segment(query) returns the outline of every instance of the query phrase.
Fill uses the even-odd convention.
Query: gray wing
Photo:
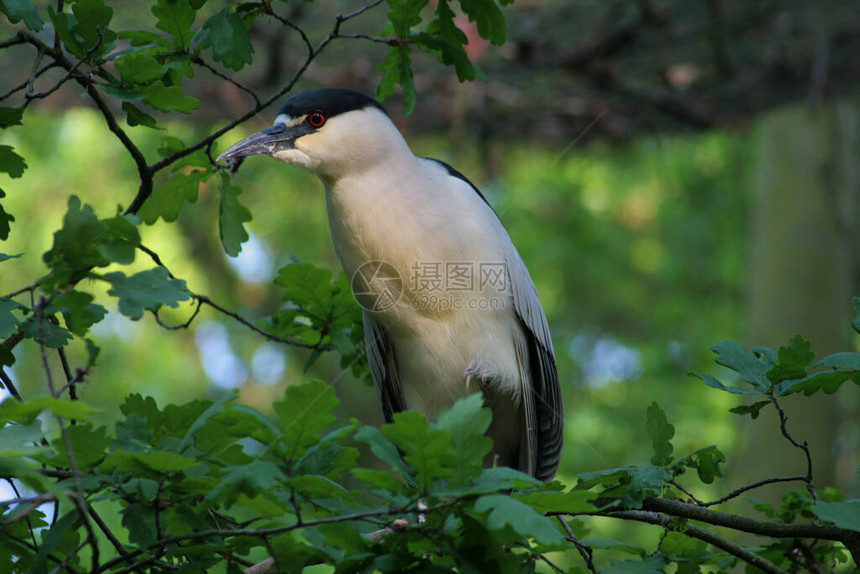
[[[396,358],[391,344],[383,327],[364,309],[363,318],[365,345],[368,361],[386,422],[392,422],[393,413],[405,410],[405,403],[402,392]]]
[[[560,460],[563,437],[563,407],[554,353],[549,328],[534,285],[522,259],[511,244],[513,255],[507,258],[508,271],[515,312],[520,323],[521,331],[516,339],[522,384],[522,401],[524,408],[524,440],[527,446],[527,468],[539,480],[549,480],[554,477]]]

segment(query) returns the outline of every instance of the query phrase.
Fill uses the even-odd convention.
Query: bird
[[[322,181],[333,247],[361,306],[367,358],[386,422],[392,422],[394,414],[409,409],[421,412],[432,422],[459,399],[480,391],[493,417],[486,434],[494,443],[483,464],[507,466],[548,482],[557,473],[563,442],[563,407],[553,346],[547,321],[531,276],[497,214],[480,191],[462,173],[440,160],[416,156],[381,103],[364,93],[335,87],[302,91],[285,100],[272,126],[240,140],[221,153],[218,162],[262,154],[312,172]]]

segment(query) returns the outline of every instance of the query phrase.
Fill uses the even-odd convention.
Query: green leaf
[[[811,364],[815,357],[814,353],[812,352],[810,343],[798,335],[791,339],[787,345],[779,349],[777,362],[775,366],[767,372],[767,376],[770,381],[775,384],[779,383],[785,380],[794,379],[805,377],[807,368]]]
[[[675,469],[685,466],[691,468],[695,468],[701,481],[706,484],[712,483],[717,476],[723,476],[718,464],[726,461],[725,457],[716,446],[712,445],[698,450],[680,459],[671,466]]]
[[[803,392],[806,396],[810,396],[819,390],[823,390],[827,394],[831,394],[837,391],[845,381],[850,380],[860,385],[860,371],[854,370],[828,370],[816,372],[802,379],[797,379],[784,381],[775,387],[775,393],[780,396],[798,392]]]
[[[560,543],[564,541],[564,536],[555,522],[552,518],[539,514],[527,504],[505,495],[494,494],[480,497],[474,504],[474,511],[482,514],[488,512],[487,527],[494,531],[509,527],[522,536],[533,538],[541,543],[551,545]]]
[[[835,525],[840,528],[856,532],[860,532],[860,499],[855,499],[842,502],[830,502],[816,501],[812,508],[813,513],[821,520]]]
[[[288,479],[287,484],[303,496],[310,498],[321,499],[339,499],[345,501],[351,501],[352,497],[347,489],[330,479],[322,476],[306,474],[302,474]]]
[[[428,2],[428,0],[387,0],[390,10],[387,17],[391,24],[395,35],[401,38],[406,38],[410,36],[411,29],[421,23],[421,12]]]
[[[11,178],[20,178],[27,167],[27,165],[23,157],[14,152],[12,146],[0,145],[0,173],[8,173]]]
[[[605,539],[582,539],[581,543],[592,548],[603,549],[610,549],[617,550],[642,557],[646,556],[646,551],[640,547],[613,540]]]
[[[452,437],[448,431],[430,426],[423,414],[413,411],[404,411],[394,414],[392,424],[383,425],[381,429],[383,435],[394,443],[404,454],[404,459],[415,471],[419,486],[424,491],[429,490],[431,483],[437,479],[451,477],[457,464],[455,455],[449,447]]]
[[[66,330],[44,316],[34,316],[25,322],[22,329],[25,337],[33,339],[44,344],[47,348],[58,349],[68,344],[72,340],[72,335]]]
[[[151,450],[147,452],[119,450],[115,450],[98,466],[102,472],[131,472],[138,476],[149,476],[186,470],[199,464],[196,459],[183,456],[172,452],[160,450]]]
[[[121,272],[116,272],[105,274],[104,278],[113,285],[107,293],[119,298],[119,308],[122,313],[132,319],[137,320],[141,318],[145,309],[155,311],[163,305],[176,308],[179,302],[190,298],[191,294],[186,287],[185,281],[169,277],[168,271],[163,267],[157,267],[151,270],[139,272],[129,277]]]
[[[66,432],[74,457],[77,468],[82,472],[87,472],[100,460],[104,457],[109,441],[106,435],[105,426],[94,429],[90,423],[85,423],[67,427]],[[50,442],[57,453],[57,457],[53,464],[58,467],[69,468],[70,462],[65,441],[61,436]]]
[[[673,447],[671,441],[675,434],[675,427],[669,423],[665,414],[656,402],[653,402],[647,409],[646,429],[653,446],[654,454],[651,459],[651,463],[656,466],[664,466],[669,464],[672,460]]]
[[[492,417],[491,411],[483,406],[483,394],[475,393],[466,398],[460,399],[449,409],[443,410],[438,419],[438,427],[447,430],[451,435],[450,449],[455,453],[454,473],[450,479],[449,484],[454,485],[466,484],[482,473],[484,456],[488,454],[492,448],[492,440],[484,434],[490,425]]]
[[[294,471],[298,474],[310,474],[323,476],[333,480],[339,479],[342,473],[354,469],[360,452],[355,448],[343,446],[348,437],[357,430],[357,423],[334,430],[327,434],[316,444],[310,447],[294,466]]]
[[[90,406],[80,401],[72,401],[47,397],[38,397],[27,401],[7,400],[0,403],[0,425],[13,421],[28,423],[45,410],[50,410],[57,416],[70,419],[81,420],[87,419],[92,411]]]
[[[700,379],[707,385],[730,393],[751,396],[767,396],[764,392],[752,389],[748,389],[744,387],[732,386],[726,386],[710,374],[705,374],[689,373],[693,376]]]
[[[0,3],[0,11],[6,15],[11,23],[16,24],[20,21],[23,20],[27,28],[35,32],[40,32],[45,24],[38,12],[38,10],[34,3],[29,0],[2,0]]]
[[[754,421],[758,417],[761,409],[772,403],[768,399],[766,401],[760,401],[747,405],[742,405],[728,410],[731,412],[740,415],[745,415],[749,414]]]
[[[413,111],[417,100],[417,92],[415,88],[410,57],[411,49],[404,45],[400,45],[391,48],[378,68],[384,74],[377,86],[376,93],[377,99],[381,101],[394,93],[395,85],[401,85],[404,104],[404,112],[407,116]]]
[[[504,16],[494,0],[460,0],[461,7],[470,20],[477,23],[478,32],[482,38],[489,40],[493,45],[503,45],[507,36],[507,29]]]
[[[416,45],[437,54],[439,61],[446,65],[454,66],[459,82],[471,81],[477,78],[486,79],[485,75],[475,64],[470,61],[466,52],[462,46],[449,42],[438,36],[424,32],[414,35],[413,39]],[[455,26],[456,31],[461,31]]]
[[[387,471],[364,468],[356,468],[351,471],[353,476],[367,485],[367,490],[372,493],[377,493],[382,492],[381,497],[389,498],[395,494],[402,494],[407,492],[408,488],[406,484]]]
[[[136,53],[129,53],[115,60],[115,66],[121,77],[124,84],[146,84],[163,77],[162,64],[154,57],[146,54]]]
[[[378,428],[369,426],[363,426],[358,430],[354,436],[355,440],[362,442],[368,445],[375,456],[380,460],[387,463],[404,477],[409,477],[411,473],[408,467],[404,462],[395,444],[385,437]]]
[[[122,517],[122,524],[128,532],[129,541],[139,545],[145,547],[153,543],[157,540],[157,533],[155,524],[157,519],[154,508],[150,505],[138,503],[133,503],[120,510]]]
[[[187,0],[158,0],[157,4],[152,6],[151,10],[158,20],[156,26],[171,35],[174,44],[180,48],[186,48],[190,46],[190,42],[193,35],[191,29],[197,14]]]
[[[243,494],[249,497],[254,497],[271,490],[283,476],[277,465],[271,462],[260,460],[255,460],[249,464],[245,464],[230,468],[227,473],[221,480],[218,485],[206,494],[205,500],[210,501],[219,500],[229,508],[235,503],[239,495]]]
[[[237,390],[224,395],[217,401],[207,405],[204,411],[199,413],[199,407],[207,403],[199,401],[192,412],[197,415],[191,424],[187,426],[187,430],[184,437],[177,449],[180,452],[184,452],[192,444],[195,434],[206,428],[209,420],[223,413],[228,406],[234,403],[238,395]],[[189,410],[179,406],[179,409],[165,409],[165,416],[172,419],[173,411],[178,411],[180,412]],[[179,425],[169,425],[174,429]]]
[[[334,299],[337,294],[331,283],[332,275],[329,270],[316,267],[312,264],[294,263],[280,269],[274,283],[285,288],[283,299],[292,303],[301,309],[303,313],[320,322],[326,322],[333,308]]]
[[[222,171],[221,178],[221,199],[219,213],[219,228],[222,245],[228,255],[235,257],[240,253],[242,244],[250,238],[243,224],[252,220],[251,212],[239,202],[238,197],[243,190],[231,182],[230,176]]]
[[[282,441],[287,445],[285,455],[288,460],[295,461],[312,445],[320,441],[319,433],[336,420],[333,413],[340,401],[334,395],[333,387],[320,380],[312,380],[306,383],[287,386],[283,400],[274,403],[273,408],[280,419],[280,426],[283,431]]]
[[[645,466],[643,467],[626,467],[579,474],[576,489],[588,489],[598,486],[606,487],[601,494],[608,497],[624,496],[625,507],[636,509],[641,507],[643,499],[650,496],[660,496],[663,488],[672,477],[664,467],[654,466]],[[679,460],[675,465],[681,464]]]
[[[860,353],[852,352],[841,352],[827,356],[817,363],[816,367],[826,367],[836,369],[842,369],[860,371]]]
[[[6,261],[12,259],[16,259],[22,256],[23,254],[24,253],[20,253],[11,255],[4,253],[0,252],[0,262]]]
[[[0,338],[4,339],[13,334],[21,323],[21,321],[13,315],[12,311],[23,310],[27,308],[11,299],[0,299]]]
[[[108,261],[125,265],[133,263],[140,241],[140,236],[136,225],[126,216],[118,215],[114,217],[100,220],[106,233],[99,247],[100,252]]]
[[[244,22],[235,10],[235,6],[228,6],[215,14],[203,25],[203,29],[208,31],[207,44],[211,45],[213,53],[213,59],[236,71],[240,70],[246,65],[251,63],[254,50],[250,40],[249,32]]]
[[[154,108],[160,111],[166,112],[173,110],[188,114],[193,110],[198,108],[200,103],[198,99],[185,95],[182,87],[177,85],[166,86],[163,82],[158,81],[151,84],[147,90],[144,100]]]
[[[712,351],[717,354],[716,362],[737,372],[745,382],[749,383],[758,390],[765,391],[769,389],[771,385],[766,376],[767,372],[767,367],[753,355],[749,353],[742,345],[732,341],[724,341],[713,347]]]
[[[134,259],[135,250],[139,242],[139,235],[134,224],[121,216],[99,221],[90,205],[82,205],[76,196],[71,196],[68,203],[69,207],[63,219],[63,227],[54,234],[53,247],[43,257],[52,273],[40,282],[47,287],[63,286],[78,280],[87,274],[92,267],[105,266],[112,262],[129,263]]]
[[[72,30],[80,42],[80,46],[83,50],[88,51],[95,47],[98,43],[103,42],[96,54],[107,53],[111,48],[110,43],[116,39],[116,34],[109,27],[113,14],[113,9],[105,4],[103,0],[77,0],[72,6],[75,21]],[[104,37],[99,36],[103,33]]]
[[[660,551],[663,556],[688,560],[697,560],[708,554],[707,544],[703,541],[688,536],[680,532],[670,531],[663,538],[660,544]]]
[[[4,345],[0,345],[0,365],[7,366],[13,366],[15,362],[15,357],[11,351]],[[0,383],[0,388],[6,388],[1,381]]]
[[[194,170],[188,173],[175,172],[168,182],[155,188],[154,192],[146,201],[138,213],[141,220],[150,225],[156,222],[159,217],[168,222],[174,221],[178,217],[180,209],[185,201],[193,203],[197,202],[199,185],[210,177],[213,172],[209,170]]]
[[[154,129],[165,129],[158,127],[157,120],[133,104],[127,101],[122,103],[122,108],[126,113],[129,126],[142,126]]]
[[[4,210],[3,206],[0,204],[0,240],[4,240],[8,239],[9,234],[10,230],[10,223],[15,220],[13,216]],[[0,199],[5,198],[5,192],[0,188]]]
[[[600,567],[601,574],[663,574],[665,566],[665,561],[662,556],[656,555],[647,557],[640,561],[629,560],[621,561],[614,559],[610,559],[610,564]]]
[[[74,14],[67,12],[57,12],[53,5],[48,5],[47,10],[54,27],[62,42],[64,47],[71,53],[77,57],[82,58],[85,52],[73,30],[74,26],[78,23]]]
[[[12,108],[0,106],[0,129],[4,129],[16,125],[22,125],[22,121],[24,108]]]
[[[584,490],[577,490],[571,489],[566,492],[552,491],[541,491],[525,493],[513,493],[511,496],[525,503],[538,512],[543,514],[548,513],[577,514],[595,511],[595,507],[592,502],[595,497],[594,493]]]
[[[56,521],[47,532],[43,531],[41,544],[35,558],[35,564],[31,572],[48,572],[48,556],[54,553],[61,555],[70,555],[78,545],[79,537],[76,528],[80,515],[78,511],[74,507]]]
[[[67,329],[78,336],[84,336],[91,327],[102,320],[107,313],[106,309],[100,305],[91,302],[95,299],[91,294],[71,290],[60,294],[53,301],[51,307],[62,313]]]

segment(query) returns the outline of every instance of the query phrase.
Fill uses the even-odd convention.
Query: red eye
[[[308,117],[308,122],[312,127],[316,128],[320,128],[325,124],[326,118],[324,114],[320,112],[312,112]]]

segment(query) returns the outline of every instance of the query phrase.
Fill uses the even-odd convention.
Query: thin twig
[[[402,507],[393,509],[382,509],[338,516],[325,517],[299,525],[295,524],[256,530],[210,530],[172,536],[152,543],[145,547],[130,551],[127,555],[115,558],[104,563],[93,574],[107,571],[146,552],[158,550],[172,544],[189,541],[204,540],[210,538],[252,537],[261,537],[271,536],[303,528],[313,528],[321,525],[353,521],[358,521],[373,517],[393,515],[400,515],[416,511],[415,504],[409,504]],[[425,513],[447,507],[454,503],[444,503],[432,509],[421,509]]]
[[[97,32],[99,36],[98,40],[74,65],[67,69],[67,74],[51,88],[45,91],[37,93],[33,93],[29,89],[26,98],[25,107],[36,99],[43,99],[54,93],[74,76],[78,75],[77,70],[79,66],[89,59],[103,44],[105,34],[107,30],[106,28],[99,28]],[[34,73],[32,78],[33,82],[38,74]],[[32,81],[30,85],[32,89]]]
[[[643,522],[660,526],[706,542],[770,574],[785,574],[781,569],[770,561],[741,546],[730,541],[710,531],[692,524],[676,524],[672,517],[660,513],[637,510],[629,510],[600,515],[627,520]]]
[[[545,563],[555,572],[563,574],[565,571],[564,569],[558,566],[548,559],[545,555],[541,554],[536,554],[537,558]]]
[[[56,416],[57,421],[75,483],[76,494],[69,493],[70,498],[81,516],[81,522],[87,533],[86,539],[82,543],[81,548],[89,544],[91,548],[91,570],[94,571],[98,568],[100,556],[98,541],[89,519],[87,511],[88,504],[85,497],[75,456],[68,430],[62,417]],[[43,297],[38,304],[39,310],[37,318],[38,323],[39,343],[42,365],[51,396],[58,397],[48,362],[46,348],[44,342],[44,335],[43,326],[46,319],[42,311],[49,304],[47,299]],[[76,554],[78,549],[72,555]]]
[[[175,279],[175,277],[163,262],[158,254],[144,245],[139,243],[136,247],[142,251],[150,257],[156,265],[164,268],[167,272],[169,278]]]
[[[559,521],[567,534],[567,540],[574,544],[585,563],[588,570],[594,574],[598,574],[593,561],[593,549],[579,541],[572,529],[563,516],[557,515],[556,517]]]
[[[183,323],[175,325],[169,325],[162,320],[158,314],[158,310],[152,311],[158,325],[167,330],[176,330],[187,329],[198,315],[203,303],[198,297],[196,308],[195,309],[189,318]]]
[[[23,401],[22,397],[11,379],[5,371],[1,365],[0,367],[0,381],[6,389],[15,399],[19,401]]]
[[[26,88],[29,84],[29,79],[24,81],[4,94],[0,96],[0,102],[10,97],[16,93]],[[55,62],[50,62],[43,67],[36,73],[35,77],[38,78],[39,77],[49,70],[60,66]]]
[[[762,522],[746,517],[713,510],[685,502],[660,498],[648,497],[643,502],[642,509],[668,514],[674,516],[705,522],[712,525],[773,538],[816,538],[826,540],[842,541],[851,533],[838,527],[826,524]],[[615,516],[611,511],[600,515],[609,516]]]
[[[766,485],[785,482],[800,481],[806,481],[807,477],[799,475],[796,476],[778,477],[766,479],[741,487],[718,499],[708,502],[699,503],[701,506],[708,507],[724,503],[746,492]]]
[[[128,552],[120,541],[116,537],[111,529],[101,518],[92,506],[88,506],[88,512],[90,516],[115,549],[120,555],[124,555]]]
[[[78,399],[75,385],[76,383],[76,379],[72,374],[66,353],[64,347],[59,347],[58,352],[64,374],[67,382],[66,386],[59,390],[59,394],[63,393],[67,387],[69,391],[69,398],[73,401]],[[73,420],[71,424],[75,424]]]
[[[287,339],[273,334],[255,325],[240,315],[225,308],[214,302],[208,297],[204,295],[193,295],[199,301],[234,319],[247,327],[269,339],[274,341],[319,351],[329,351],[337,348],[332,345],[324,345],[308,343],[291,339]]]
[[[362,34],[350,34],[346,35],[342,34],[338,34],[333,38],[344,39],[359,39],[384,44],[390,46],[399,46],[404,44],[404,40],[399,38],[383,38],[370,36]]]
[[[695,503],[701,506],[705,504],[700,500],[691,492],[684,487],[679,483],[673,479],[668,481],[671,484],[676,488],[685,494]]]
[[[261,104],[260,100],[256,93],[246,86],[233,78],[224,74],[208,63],[203,58],[197,55],[191,57],[191,62],[204,68],[217,77],[232,84],[240,90],[251,96],[255,103],[258,108]]]
[[[119,124],[113,112],[96,87],[95,83],[87,77],[80,74],[73,74],[72,78],[83,88],[99,110],[104,118],[108,128],[120,141],[132,158],[137,168],[140,179],[140,184],[137,196],[147,198],[152,192],[154,171],[150,169],[142,152],[134,143]],[[54,59],[58,65],[68,71],[76,67],[65,55],[61,49],[50,47],[33,35],[27,34],[28,41],[37,48],[44,51]],[[133,211],[126,210],[126,213],[136,213],[142,203]]]
[[[0,49],[5,49],[17,45],[24,44],[28,43],[28,39],[26,33],[19,31],[15,36],[7,40],[0,42]]]
[[[314,53],[314,49],[307,35],[302,28],[283,17],[270,10],[269,14],[284,25],[299,33],[308,52],[308,56],[312,57]]]
[[[39,285],[34,283],[21,288],[8,294],[2,296],[0,299],[9,299],[27,292],[33,292]]]
[[[807,463],[807,473],[805,479],[807,490],[815,501],[818,501],[817,491],[814,485],[813,478],[813,464],[810,450],[807,441],[800,443],[791,435],[787,429],[787,416],[784,410],[778,401],[775,395],[771,394],[770,398],[779,415],[780,423],[780,429],[783,436],[794,446],[804,452]]]

